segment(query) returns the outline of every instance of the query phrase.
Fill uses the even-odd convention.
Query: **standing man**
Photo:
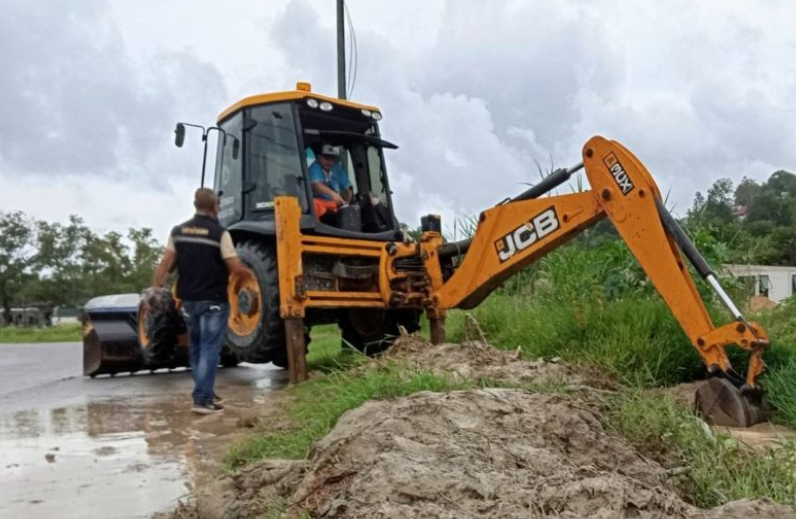
[[[340,166],[336,163],[339,158],[339,152],[337,148],[328,144],[324,144],[316,160],[309,166],[309,179],[313,193],[316,215],[319,218],[328,211],[336,212],[338,206],[349,203],[353,197],[353,191],[349,178]]]
[[[182,300],[182,307],[190,337],[190,362],[195,383],[193,394],[193,411],[198,414],[210,414],[221,411],[223,407],[216,402],[214,390],[215,376],[220,360],[220,353],[226,331],[229,312],[227,297],[227,282],[230,274],[251,275],[250,271],[243,265],[237,255],[230,235],[218,222],[219,201],[217,195],[209,188],[198,188],[195,193],[194,204],[197,212],[193,218],[173,228],[170,234],[164,255],[154,275],[152,287],[163,287],[170,272],[177,268],[177,297]]]

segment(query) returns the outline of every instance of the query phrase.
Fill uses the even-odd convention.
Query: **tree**
[[[68,224],[50,223],[43,221],[37,222],[38,236],[38,251],[35,258],[35,263],[42,273],[40,296],[43,300],[55,305],[73,305],[84,299],[88,292],[85,281],[86,250],[91,242],[96,239],[96,235],[87,227],[79,216],[70,215]]]
[[[783,170],[779,170],[771,175],[765,186],[769,190],[773,193],[780,196],[796,197],[796,176],[792,173]]]
[[[156,265],[163,253],[163,248],[160,244],[153,236],[153,232],[151,228],[134,229],[128,229],[128,239],[132,244],[133,255],[131,259],[132,267],[129,277],[129,282],[133,291],[140,291],[150,285]]]
[[[126,279],[131,269],[131,263],[128,257],[128,246],[124,243],[122,235],[114,231],[106,233],[103,237],[95,235],[87,242],[83,254],[83,277],[86,290],[85,299],[94,296],[105,295],[129,291],[126,285]]]
[[[744,177],[735,190],[735,205],[749,207],[761,192],[762,187],[753,180],[746,177]]]
[[[3,309],[3,318],[6,324],[11,323],[11,305],[14,300],[15,295],[20,293],[25,285],[26,278],[30,275],[29,268],[33,254],[34,238],[33,226],[24,213],[18,211],[10,213],[0,213],[0,299]]]
[[[705,216],[709,219],[711,224],[718,225],[727,225],[735,220],[732,209],[733,203],[733,188],[731,179],[724,178],[716,180],[708,191],[704,210]]]

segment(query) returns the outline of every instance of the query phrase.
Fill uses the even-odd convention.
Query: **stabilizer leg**
[[[441,344],[445,342],[446,338],[445,324],[445,320],[444,316],[439,318],[429,318],[430,328],[430,333],[431,343],[435,345]]]
[[[289,318],[284,320],[287,344],[286,345],[288,357],[289,381],[292,384],[297,384],[307,380],[308,378],[306,360],[305,340],[303,319],[299,318]]]

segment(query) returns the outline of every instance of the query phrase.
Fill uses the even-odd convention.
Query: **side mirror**
[[[240,145],[240,141],[236,138],[233,137],[232,152],[232,156],[233,160],[237,160],[239,155]]]
[[[175,133],[175,145],[178,147],[182,147],[184,143],[185,133],[185,125],[179,122],[176,126],[174,133]]]

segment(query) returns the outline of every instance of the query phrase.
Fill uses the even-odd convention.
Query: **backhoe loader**
[[[297,90],[247,97],[220,113],[217,127],[202,129],[205,142],[210,129],[219,131],[214,187],[220,198],[220,222],[230,231],[242,261],[250,267],[254,275],[230,278],[228,289],[231,309],[226,347],[241,361],[289,366],[292,383],[306,378],[305,355],[309,328],[319,323],[338,323],[344,342],[369,353],[387,348],[403,328],[409,332],[417,331],[421,312],[427,313],[432,343],[444,342],[447,310],[474,308],[505,280],[602,219],[608,217],[639,262],[706,365],[711,380],[697,392],[697,406],[714,423],[748,427],[764,418],[758,378],[764,370],[763,353],[770,341],[761,326],[746,319],[719,284],[715,274],[664,206],[658,187],[641,162],[621,144],[596,135],[585,143],[580,164],[556,171],[522,193],[480,213],[473,238],[448,244],[442,237],[440,217],[431,215],[421,218],[422,237],[413,241],[401,229],[394,215],[383,150],[397,148],[379,135],[379,108],[313,93],[308,83],[298,83]],[[356,196],[350,203],[320,215],[308,177],[308,167],[325,144],[337,147]],[[714,326],[686,265],[686,259],[711,286],[733,316],[732,322]],[[544,196],[582,169],[592,190],[557,196]],[[742,377],[731,365],[724,348],[733,343],[749,353],[748,373]],[[139,310],[137,330],[141,349],[152,342]],[[186,125],[178,124],[176,142],[182,145]],[[110,348],[113,339],[97,338],[101,349]]]

